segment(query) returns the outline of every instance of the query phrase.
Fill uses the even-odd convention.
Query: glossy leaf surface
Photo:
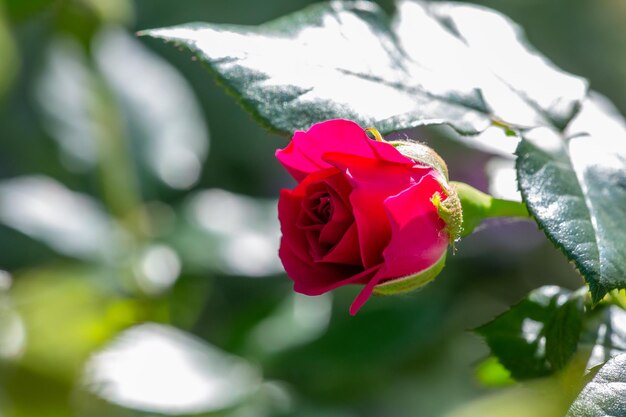
[[[598,301],[610,290],[626,287],[626,219],[626,126],[601,97],[592,96],[565,136],[546,128],[536,129],[526,133],[517,150],[517,175],[522,195],[531,213],[548,236],[576,266],[589,285],[594,301]]]
[[[579,292],[572,293],[568,290],[553,286],[545,286],[531,292],[525,299],[492,321],[478,328],[477,333],[484,337],[492,352],[516,379],[528,379],[547,375],[564,367],[576,349],[582,327],[584,310],[584,296]]]
[[[275,131],[290,133],[322,120],[334,118],[352,119],[365,126],[374,126],[384,133],[411,127],[434,124],[449,124],[461,133],[474,134],[484,130],[495,120],[518,126],[550,125],[562,129],[575,114],[586,91],[586,83],[581,79],[562,72],[527,46],[518,27],[499,13],[481,7],[449,3],[397,2],[397,14],[391,19],[372,2],[335,2],[317,5],[258,27],[197,23],[145,31],[144,35],[163,39],[188,48],[205,64],[222,84],[261,122]]]
[[[567,415],[569,417],[620,417],[626,415],[626,354],[622,354],[610,360],[600,368],[573,403]]]

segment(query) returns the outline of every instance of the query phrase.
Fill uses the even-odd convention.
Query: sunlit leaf
[[[626,226],[626,129],[622,119],[617,117],[605,102],[593,95],[585,104],[578,120],[573,122],[568,136],[564,137],[552,130],[541,128],[526,133],[517,150],[517,174],[522,195],[530,211],[546,234],[565,254],[575,265],[589,285],[594,301],[598,301],[611,289],[626,288]]]
[[[98,147],[97,138],[105,127],[94,121],[90,110],[93,106],[94,96],[98,94],[94,84],[93,75],[88,65],[87,57],[83,53],[78,43],[66,38],[52,40],[49,46],[42,74],[36,83],[35,95],[43,116],[44,126],[53,139],[57,141],[61,149],[64,161],[70,168],[80,170],[89,167],[95,167],[98,161]]]
[[[106,260],[112,256],[119,231],[100,205],[89,196],[71,191],[61,184],[50,178],[42,176],[11,178],[0,183],[0,222],[48,245],[60,253],[78,258],[94,260]]]
[[[36,90],[38,102],[43,112],[45,125],[53,138],[59,142],[66,163],[72,168],[82,170],[93,167],[107,157],[104,150],[120,141],[122,149],[130,148],[138,164],[172,188],[188,188],[198,180],[208,147],[208,131],[197,102],[189,85],[175,69],[120,29],[110,28],[99,33],[95,40],[92,57],[85,56],[76,42],[65,38],[56,39],[50,46],[45,68]],[[107,102],[107,115],[103,117],[99,105]],[[89,64],[90,59],[95,60],[97,71]]]
[[[613,357],[626,353],[626,311],[619,307],[614,305],[604,305],[592,310],[586,315],[579,345],[579,349],[589,355],[587,363],[587,368],[592,368],[602,364],[608,361]]]
[[[594,372],[593,376],[573,403],[567,415],[569,417],[620,417],[626,415],[626,354],[622,354],[613,358]]]
[[[174,188],[188,188],[198,180],[208,148],[208,131],[198,104],[188,83],[172,66],[151,52],[122,29],[108,29],[97,37],[94,50],[94,58],[106,80],[120,100],[123,108],[130,135],[152,172],[168,185]]]
[[[200,58],[245,107],[264,124],[277,131],[290,133],[324,119],[341,117],[355,120],[363,125],[375,126],[383,132],[430,124],[449,124],[462,133],[478,133],[497,121],[524,126],[549,125],[562,129],[575,114],[586,91],[586,82],[561,71],[525,45],[518,27],[496,12],[481,7],[448,3],[401,1],[397,2],[397,15],[391,20],[372,2],[334,2],[317,5],[270,23],[257,27],[197,23],[168,28],[149,30],[142,33],[187,47]]]
[[[91,358],[86,366],[83,377],[83,385],[89,391],[108,401],[126,408],[168,415],[195,414],[221,410],[238,404],[259,389],[261,380],[259,372],[254,366],[176,328],[155,324],[143,324],[123,332],[111,343]]]
[[[499,361],[496,357],[491,356],[481,363],[476,370],[476,374],[477,378],[481,384],[490,387],[499,387],[514,384],[515,380],[511,378],[511,374]]]
[[[492,352],[516,379],[528,379],[547,375],[561,369],[566,365],[576,349],[581,331],[584,311],[584,295],[580,291],[573,293],[568,290],[553,286],[546,286],[533,291],[524,300],[490,322],[476,329],[477,333],[484,337]]]

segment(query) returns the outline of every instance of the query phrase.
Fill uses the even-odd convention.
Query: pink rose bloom
[[[313,125],[307,132],[297,131],[287,148],[276,151],[276,157],[299,184],[292,190],[281,189],[278,211],[282,234],[279,256],[289,277],[294,281],[294,291],[308,295],[318,295],[348,284],[365,285],[349,309],[353,316],[376,290],[391,282],[413,276],[443,262],[450,239],[433,199],[438,192],[441,202],[447,198],[441,173],[433,168],[415,161],[403,155],[391,144],[370,139],[358,124],[345,120],[331,120]]]

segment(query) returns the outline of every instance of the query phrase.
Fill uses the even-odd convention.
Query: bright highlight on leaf
[[[545,376],[564,368],[577,348],[583,321],[584,305],[584,294],[580,291],[574,292],[554,286],[546,286],[533,291],[524,300],[490,322],[476,329],[477,333],[482,336],[502,365],[508,369],[513,377],[520,380]]]
[[[516,126],[548,125],[562,130],[576,113],[586,93],[586,81],[561,71],[526,45],[519,28],[499,13],[482,7],[452,3],[432,3],[405,0],[397,2],[397,14],[391,19],[373,3],[363,1],[322,3],[258,27],[198,23],[144,31],[140,34],[162,39],[190,49],[237,98],[246,109],[272,130],[289,134],[325,119],[346,118],[365,126],[375,126],[383,133],[421,125],[448,124],[462,133],[473,134],[483,131],[495,121]]]

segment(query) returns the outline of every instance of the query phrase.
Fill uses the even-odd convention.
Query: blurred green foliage
[[[482,324],[535,288],[548,283],[576,289],[582,282],[532,223],[502,223],[480,231],[461,242],[439,279],[422,291],[405,296],[373,299],[354,319],[346,311],[357,290],[345,287],[328,296],[311,299],[293,294],[275,254],[278,236],[274,202],[280,188],[292,185],[273,158],[274,151],[288,140],[265,133],[187,56],[156,42],[132,37],[136,30],[196,21],[257,24],[302,8],[308,0],[228,0],[171,2],[164,0],[5,0],[0,3],[0,411],[1,417],[189,415],[234,416],[422,416],[511,415],[505,410],[531,404],[551,381],[494,392],[478,383],[474,367],[489,354],[485,345],[466,330]],[[532,43],[564,69],[589,78],[592,85],[626,111],[626,57],[622,24],[626,9],[620,0],[578,1],[502,0],[481,2],[504,12],[525,27]],[[429,142],[448,162],[450,177],[486,189],[489,181],[484,169],[497,156],[468,149],[434,129],[411,132]],[[496,368],[482,369],[480,381],[507,382]],[[536,407],[560,407],[538,401]]]

